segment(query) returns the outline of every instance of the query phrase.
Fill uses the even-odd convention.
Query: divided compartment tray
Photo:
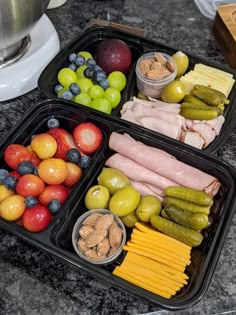
[[[71,132],[78,123],[85,121],[93,122],[103,131],[104,141],[100,148],[93,157],[90,167],[84,173],[82,177],[72,191],[67,200],[62,206],[59,212],[54,218],[47,229],[38,233],[30,233],[17,224],[0,218],[0,228],[16,235],[31,244],[69,263],[76,268],[82,269],[101,280],[141,298],[154,303],[160,307],[172,310],[184,309],[190,307],[199,301],[205,293],[212,277],[232,219],[235,205],[236,175],[234,169],[227,163],[212,155],[184,145],[180,143],[178,145],[171,139],[158,134],[151,136],[129,126],[116,117],[106,115],[85,107],[80,107],[67,101],[54,99],[45,101],[32,106],[1,144],[0,161],[0,167],[6,167],[3,157],[4,150],[10,143],[29,144],[30,140],[33,135],[47,130],[47,120],[52,117],[57,118],[61,127]],[[215,201],[212,209],[213,223],[205,232],[206,236],[200,247],[192,249],[191,265],[187,267],[186,271],[189,276],[189,282],[176,296],[170,299],[166,299],[159,296],[112,275],[112,271],[116,265],[122,262],[125,252],[120,255],[116,262],[108,266],[100,267],[88,263],[77,256],[72,246],[71,238],[73,226],[78,217],[85,212],[84,197],[87,190],[96,183],[97,176],[101,171],[105,161],[113,152],[108,147],[109,136],[113,131],[121,133],[127,133],[135,139],[149,145],[166,151],[185,163],[197,168],[215,177],[221,182],[222,186],[215,197]],[[130,235],[131,230],[127,228],[127,234]]]
[[[117,38],[126,42],[129,46],[131,50],[133,63],[127,76],[127,84],[124,90],[122,91],[120,104],[110,114],[120,118],[120,111],[124,103],[130,100],[132,96],[137,96],[135,68],[138,58],[145,53],[151,51],[160,51],[172,55],[181,48],[173,47],[163,44],[158,41],[142,36],[135,35],[125,31],[113,27],[97,26],[92,26],[73,39],[66,47],[62,49],[46,67],[41,74],[38,81],[40,92],[48,98],[53,98],[57,97],[53,90],[54,86],[58,84],[57,77],[57,73],[61,68],[69,65],[69,61],[68,58],[70,53],[78,52],[81,50],[87,50],[93,54],[98,43],[107,38]],[[218,136],[216,136],[215,140],[202,150],[211,153],[216,153],[226,140],[235,126],[236,114],[236,85],[235,83],[228,98],[230,101],[230,105],[226,107],[224,113],[225,121]],[[187,53],[189,60],[189,66],[187,71],[191,71],[196,63],[202,63],[233,74],[236,80],[236,71],[230,68],[215,62],[193,55]],[[130,123],[135,128],[143,130],[151,135],[157,133],[151,130],[132,123]]]

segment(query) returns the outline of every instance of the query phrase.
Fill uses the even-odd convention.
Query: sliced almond
[[[101,213],[94,213],[90,215],[83,221],[83,223],[81,224],[85,225],[89,225],[94,226],[94,225],[98,218],[99,218],[104,215]]]
[[[99,218],[97,220],[94,226],[94,229],[99,230],[108,230],[113,222],[114,222],[114,217],[112,213],[110,214],[106,214]]]
[[[96,230],[92,231],[86,238],[85,241],[85,245],[90,248],[95,246],[101,242],[107,235],[107,230]]]

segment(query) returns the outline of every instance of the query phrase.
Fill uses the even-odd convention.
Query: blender
[[[53,25],[45,13],[50,0],[0,0],[0,101],[6,101],[27,93],[36,88],[39,76],[45,67],[55,55],[59,52],[60,48],[59,37]]]

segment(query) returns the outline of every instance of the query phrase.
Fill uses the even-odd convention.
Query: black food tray
[[[89,28],[77,37],[63,49],[59,52],[43,71],[39,79],[38,84],[40,90],[47,98],[55,98],[54,87],[58,83],[57,78],[58,71],[69,64],[68,57],[70,53],[82,50],[86,50],[94,54],[96,47],[101,41],[107,38],[118,38],[126,42],[131,49],[133,62],[127,77],[127,83],[126,87],[122,92],[121,103],[112,111],[112,115],[120,117],[120,110],[125,102],[129,100],[132,96],[137,95],[135,68],[136,63],[139,57],[148,51],[160,51],[171,55],[181,49],[177,47],[171,47],[154,40],[141,36],[134,35],[130,33],[110,27],[104,27],[94,26]],[[229,96],[230,104],[224,111],[225,121],[219,134],[214,141],[207,146],[204,150],[210,153],[215,153],[227,139],[235,125],[236,113],[236,83],[234,86]],[[196,63],[202,63],[230,73],[236,78],[236,71],[225,66],[197,56],[192,55],[187,53],[189,60],[189,66],[187,71],[191,70]],[[143,127],[137,125],[133,125],[138,129],[142,129],[151,134],[155,133],[155,132]]]
[[[9,133],[1,144],[0,161],[0,168],[7,168],[3,157],[4,151],[9,144],[14,143],[28,145],[33,135],[47,131],[47,120],[53,117],[59,120],[60,126],[71,133],[76,125],[85,121],[93,122],[102,130],[104,137],[103,143],[92,159],[90,167],[84,171],[83,175],[71,192],[67,200],[63,205],[46,230],[38,233],[30,233],[18,224],[0,218],[0,228],[16,235],[29,243],[54,255],[77,268],[82,269],[93,275],[102,281],[105,281],[116,287],[154,303],[163,308],[171,310],[184,309],[190,307],[199,301],[205,293],[212,277],[232,219],[235,204],[236,176],[234,169],[227,163],[214,156],[207,153],[187,146],[180,143],[176,144],[172,139],[158,134],[151,136],[142,132],[131,125],[129,126],[116,117],[106,115],[85,107],[80,107],[68,101],[54,99],[45,101],[34,105],[27,111],[21,120]],[[221,182],[222,186],[216,196],[212,212],[213,222],[205,232],[205,237],[200,247],[193,248],[192,253],[191,265],[187,267],[186,271],[189,276],[189,282],[176,296],[170,299],[166,299],[140,288],[112,275],[112,271],[116,265],[121,263],[125,252],[111,265],[104,267],[95,266],[79,258],[73,249],[71,238],[73,226],[79,216],[85,212],[84,195],[90,186],[94,185],[106,159],[113,153],[108,146],[109,135],[114,131],[121,133],[127,133],[135,139],[151,146],[162,149],[173,155],[179,160],[214,176]],[[130,235],[131,230],[127,229],[127,234]]]

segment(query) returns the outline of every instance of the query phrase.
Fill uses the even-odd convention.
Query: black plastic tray
[[[110,27],[102,27],[94,26],[85,31],[77,37],[56,55],[56,56],[43,71],[39,79],[38,84],[40,90],[47,98],[55,98],[56,96],[53,90],[54,87],[57,83],[57,74],[60,69],[69,64],[68,59],[69,54],[81,50],[88,50],[93,54],[98,43],[107,38],[118,38],[123,40],[130,46],[132,53],[132,60],[133,62],[127,78],[127,85],[123,92],[120,104],[112,111],[112,115],[120,117],[120,110],[123,104],[130,99],[133,95],[137,95],[135,68],[136,61],[143,53],[154,50],[164,52],[171,55],[175,52],[182,49],[175,47],[171,47],[154,40],[149,39],[145,37],[134,35],[133,34]],[[216,153],[230,134],[235,125],[236,115],[236,83],[234,86],[229,96],[230,105],[226,107],[224,114],[225,120],[220,133],[212,143],[207,146],[204,150],[210,153]],[[224,66],[200,57],[188,54],[189,60],[189,66],[188,71],[192,69],[196,63],[201,63],[232,73],[236,79],[236,71]],[[133,126],[139,129],[143,129],[151,134],[156,133],[148,129],[135,125]]]
[[[29,109],[21,120],[10,132],[0,145],[1,149],[0,156],[0,168],[6,167],[3,157],[4,150],[10,143],[29,144],[32,135],[43,132],[47,130],[47,120],[52,117],[57,118],[60,122],[60,126],[71,132],[78,123],[88,121],[95,123],[102,131],[104,135],[104,142],[92,159],[91,167],[84,172],[82,177],[72,191],[60,210],[46,230],[38,233],[32,233],[27,231],[18,224],[0,219],[0,228],[12,233],[29,243],[58,257],[76,267],[84,270],[101,280],[107,282],[116,287],[154,303],[163,308],[172,310],[183,309],[190,307],[199,301],[203,296],[207,289],[213,274],[231,222],[236,201],[235,191],[236,187],[236,174],[233,168],[227,163],[214,156],[204,152],[176,142],[169,138],[156,134],[152,137],[126,124],[116,117],[106,115],[85,107],[80,107],[67,101],[53,99],[36,104]],[[186,269],[189,276],[189,282],[174,298],[166,299],[140,288],[112,275],[113,268],[122,261],[125,252],[111,265],[104,267],[95,266],[79,258],[73,249],[71,239],[73,226],[77,218],[86,211],[83,200],[87,189],[96,182],[97,176],[101,170],[106,159],[113,153],[108,146],[109,135],[114,131],[129,134],[135,139],[152,146],[165,150],[180,160],[214,176],[221,182],[222,186],[215,198],[212,214],[214,219],[213,223],[205,232],[205,237],[200,247],[192,249],[192,264]],[[128,236],[131,230],[127,230]]]

